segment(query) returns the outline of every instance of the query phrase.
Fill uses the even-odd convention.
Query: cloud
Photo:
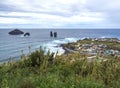
[[[0,23],[3,24],[21,24],[28,23],[28,20],[16,18],[8,18],[0,17]]]
[[[96,0],[90,0],[92,1],[88,0],[86,4],[86,7],[92,11],[99,11],[104,12],[102,11],[107,12],[111,11],[109,12],[113,11],[120,10],[119,8],[120,6],[120,0],[98,0],[100,1]]]
[[[24,25],[26,27],[30,25],[31,25],[34,27],[48,27],[46,28],[53,27],[74,27],[78,27],[76,28],[83,27],[114,27],[118,25],[119,25],[120,21],[118,18],[120,18],[120,8],[119,10],[120,4],[119,6],[120,1],[118,0],[115,1],[111,0],[89,0],[48,0],[16,0],[18,1],[12,0],[2,0],[0,3],[0,24],[6,25],[14,25],[15,27],[15,23],[18,26]],[[1,25],[0,26],[1,28]]]
[[[66,17],[66,16],[53,15],[49,14],[41,13],[32,13],[16,12],[10,12],[4,13],[6,12],[1,12],[0,14],[1,14],[0,16],[5,16],[5,17],[4,19],[4,17],[2,17],[0,18],[1,20],[1,24],[2,22],[6,23],[5,22],[7,23],[11,21],[11,23],[18,23],[16,24],[20,23],[18,24],[23,23],[28,23],[35,24],[33,23],[38,24],[44,22],[56,23],[62,26],[62,24],[65,25],[63,24],[76,23],[82,23],[91,22],[95,22],[105,20],[103,19],[102,18],[102,14],[98,13],[94,13],[96,12],[92,13],[91,12],[85,13],[80,13],[76,15]],[[7,17],[8,17],[10,18],[6,18]],[[14,16],[14,20],[13,18]],[[7,21],[4,21],[5,20]]]
[[[112,22],[114,24],[120,24],[120,0],[98,0],[100,1],[96,0],[92,0],[88,1],[88,2],[86,6],[92,13],[93,11],[96,12],[101,12],[107,15],[106,16],[107,21]]]

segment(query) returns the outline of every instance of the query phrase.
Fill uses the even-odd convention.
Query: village
[[[88,61],[89,61],[93,60],[97,58],[101,61],[102,60],[106,61],[108,59],[104,58],[109,56],[114,57],[116,57],[114,56],[120,57],[120,49],[119,51],[120,47],[118,45],[120,44],[120,40],[116,38],[85,38],[85,39],[77,41],[76,43],[68,43],[67,45],[63,46],[63,48],[67,54],[70,53],[79,53],[84,56],[87,56]]]

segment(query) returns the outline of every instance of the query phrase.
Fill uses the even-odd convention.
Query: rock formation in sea
[[[54,32],[54,36],[56,39],[57,35],[57,32]]]
[[[18,29],[14,29],[14,30],[9,32],[10,35],[17,35],[24,34],[24,32]]]
[[[51,30],[50,35],[50,37],[53,37],[53,32]]]
[[[30,34],[31,33],[27,32],[23,35],[26,36],[30,36]]]

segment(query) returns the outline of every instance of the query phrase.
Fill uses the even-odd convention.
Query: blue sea
[[[22,53],[22,52],[27,55],[29,52],[29,48],[27,47],[31,47],[30,51],[32,52],[39,49],[40,47],[41,46],[45,48],[46,50],[50,50],[52,52],[60,52],[57,54],[61,54],[65,52],[64,51],[60,45],[61,44],[70,42],[74,42],[80,39],[86,38],[119,38],[120,40],[120,30],[118,29],[19,29],[22,30],[24,32],[30,32],[31,36],[29,37],[25,37],[22,35],[16,35],[18,36],[13,35],[9,35],[8,32],[12,31],[14,29],[0,29],[0,62],[4,62],[9,60],[10,57],[12,57],[16,59],[17,60],[19,60]],[[58,35],[57,38],[51,38],[50,35],[50,31],[55,32],[57,32]]]

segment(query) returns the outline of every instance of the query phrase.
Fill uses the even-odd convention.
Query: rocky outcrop
[[[10,35],[17,35],[24,34],[24,32],[18,29],[16,29],[14,30],[9,32]]]
[[[51,30],[50,35],[50,37],[53,37],[53,32]]]
[[[57,32],[54,32],[54,38],[58,37],[57,36]]]
[[[30,36],[30,34],[31,33],[27,32],[23,35],[26,36]]]

